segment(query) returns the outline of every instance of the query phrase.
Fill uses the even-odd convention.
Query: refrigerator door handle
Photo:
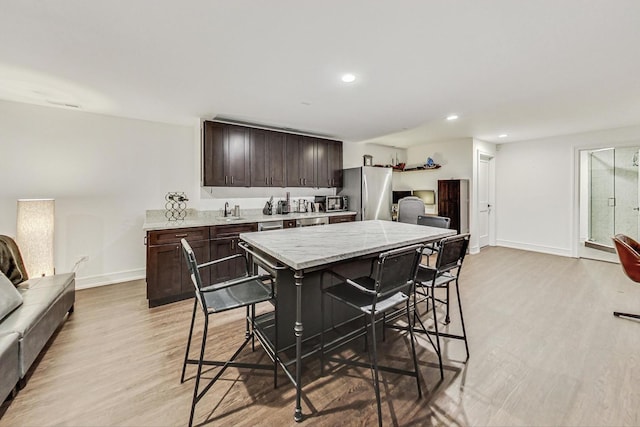
[[[366,214],[366,209],[368,205],[369,201],[368,185],[367,184],[366,174],[363,174],[362,184],[363,188],[362,195],[363,193],[362,214],[362,219],[363,221],[367,219]]]

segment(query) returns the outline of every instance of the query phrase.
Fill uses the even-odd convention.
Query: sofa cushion
[[[7,316],[23,303],[23,299],[19,291],[14,286],[12,282],[0,271],[0,320],[4,319]]]
[[[19,310],[15,310],[4,319],[0,324],[0,335],[9,332],[13,332],[17,333],[22,337],[25,335],[36,325],[49,309],[50,305],[51,304],[41,303],[39,304],[23,305]]]

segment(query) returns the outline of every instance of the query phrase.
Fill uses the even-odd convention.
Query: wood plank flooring
[[[599,426],[640,426],[640,322],[612,317],[612,310],[640,312],[640,286],[625,278],[619,265],[595,261],[566,258],[502,248],[488,248],[466,258],[460,284],[471,355],[470,360],[464,365],[464,344],[458,340],[445,343],[445,379],[440,383],[435,354],[422,337],[419,341],[419,356],[424,395],[418,400],[413,378],[383,373],[382,397],[384,425]],[[75,313],[65,322],[33,371],[28,383],[12,402],[2,404],[0,426],[178,426],[187,424],[193,388],[193,379],[181,384],[179,378],[192,306],[189,300],[148,310],[143,280],[78,291]],[[279,389],[273,389],[271,372],[230,369],[196,407],[196,423],[206,425],[269,426],[293,426],[294,388],[281,373]],[[317,362],[311,362],[304,372],[303,426],[373,425],[377,422],[375,399],[369,370],[331,366],[326,377],[320,377]],[[242,339],[244,323],[240,313],[215,318],[207,354],[225,355]],[[379,345],[387,363],[410,367],[405,335],[389,330],[387,341]],[[242,361],[268,361],[261,350],[243,352]],[[458,312],[453,309],[451,331],[459,332]]]

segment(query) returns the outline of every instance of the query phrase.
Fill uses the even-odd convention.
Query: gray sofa
[[[75,273],[58,274],[51,276],[32,278],[25,281],[26,276],[19,251],[11,238],[0,236],[0,271],[4,277],[0,277],[5,286],[4,291],[10,293],[15,291],[6,289],[7,282],[14,285],[22,302],[15,308],[9,307],[10,312],[0,319],[0,389],[0,402],[25,385],[28,371],[56,330],[66,318],[67,313],[73,313],[75,298]],[[15,269],[23,271],[16,275]]]

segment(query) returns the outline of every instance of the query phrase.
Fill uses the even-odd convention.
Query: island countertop
[[[364,255],[372,254],[413,244],[432,242],[456,234],[456,230],[379,220],[371,220],[309,227],[261,232],[241,233],[240,239],[294,270],[303,270]]]

